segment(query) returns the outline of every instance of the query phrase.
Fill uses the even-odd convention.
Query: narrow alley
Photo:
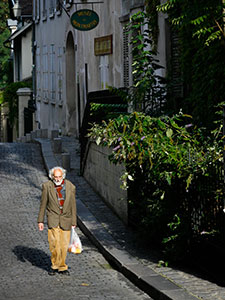
[[[6,143],[0,145],[0,150],[1,202],[2,212],[0,220],[1,232],[1,267],[0,300],[7,300],[11,299],[22,300],[28,300],[73,299],[150,299],[150,297],[138,289],[120,273],[114,270],[107,262],[99,252],[83,234],[78,228],[78,232],[82,240],[84,251],[81,255],[68,254],[68,264],[70,267],[71,276],[66,278],[58,274],[52,278],[47,272],[50,265],[50,260],[47,237],[47,226],[45,226],[44,232],[39,233],[37,225],[37,217],[41,192],[41,185],[47,178],[40,151],[40,147],[36,144]]]

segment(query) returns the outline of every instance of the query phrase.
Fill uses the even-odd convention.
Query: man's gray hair
[[[63,178],[64,180],[66,176],[66,170],[61,167],[57,166],[49,170],[49,178],[52,179],[53,179],[53,175],[55,170],[61,170]]]

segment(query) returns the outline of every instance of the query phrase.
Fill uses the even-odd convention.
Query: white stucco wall
[[[36,119],[40,124],[40,128],[57,129],[61,129],[63,134],[68,134],[79,135],[78,124],[78,83],[79,81],[80,103],[80,119],[82,120],[83,113],[86,101],[86,93],[85,66],[87,66],[88,92],[104,89],[108,86],[123,87],[123,69],[124,65],[123,58],[123,20],[129,20],[129,15],[138,11],[143,6],[144,0],[137,0],[127,1],[117,0],[115,1],[104,1],[104,3],[91,5],[89,4],[72,5],[68,10],[70,17],[77,10],[86,8],[94,10],[99,16],[99,23],[97,27],[89,31],[79,31],[72,27],[69,16],[62,10],[61,15],[58,11],[51,15],[48,14],[50,1],[46,1],[47,14],[46,19],[42,17],[43,1],[40,1],[39,18],[34,18],[35,24],[35,38],[36,56],[39,61],[39,77],[37,89],[37,106]],[[164,69],[159,70],[159,75],[164,76],[166,72],[165,18],[165,15],[159,14],[159,24],[160,30],[158,44],[158,57]],[[113,45],[113,54],[97,56],[94,53],[94,38],[103,37],[108,35],[112,35]],[[54,64],[54,98],[51,93],[51,65]],[[73,46],[74,58],[68,63],[68,52],[71,59],[71,47]],[[61,76],[59,80],[59,60],[61,67]],[[24,70],[24,74],[28,74],[29,70]],[[61,96],[59,96],[60,87],[61,85]],[[67,42],[70,35],[70,43]],[[31,47],[27,44],[27,49]],[[131,75],[129,80],[131,84]],[[54,52],[52,56],[51,51]]]
[[[100,67],[103,60],[105,60],[108,65],[108,85],[119,87],[122,83],[122,26],[118,19],[121,15],[121,1],[111,1],[106,3],[97,5],[95,6],[95,10],[98,14],[100,20],[98,26],[94,29],[90,31],[83,33],[81,31],[77,31],[77,41],[78,49],[77,53],[78,63],[78,69],[81,70],[81,74],[84,74],[84,66],[87,62],[89,69],[89,91],[99,90],[102,89],[101,82],[100,71]],[[102,56],[94,56],[94,38],[110,35],[111,33],[113,36],[113,51],[112,55],[108,55],[102,59]],[[81,76],[81,82],[83,79]]]
[[[66,108],[65,61],[66,39],[66,35],[69,19],[63,11],[61,15],[54,14],[54,17],[47,16],[46,18],[43,18],[41,12],[39,22],[37,19],[36,22],[35,27],[36,61],[37,72],[36,78],[39,77],[37,81],[37,105],[36,120],[38,121],[41,128],[56,129],[65,129],[66,119]],[[50,73],[51,57],[50,53],[52,45],[54,48],[54,70],[55,74],[54,78],[55,82],[55,99],[52,99],[50,92],[51,88],[50,85],[51,77]],[[58,73],[59,67],[59,56],[60,54],[61,65],[62,81],[59,83]],[[60,84],[62,87],[62,96],[60,100],[58,94]],[[40,12],[44,9],[40,6]]]
[[[21,80],[23,80],[31,77],[32,75],[32,31],[30,27],[29,31],[27,31],[25,35],[22,36],[21,47],[22,47],[21,52],[22,63],[21,66]]]
[[[36,44],[40,52],[40,70],[41,74],[40,85],[43,87],[44,76],[43,75],[43,46],[47,46],[48,50],[48,75],[50,79],[50,56],[49,49],[53,44],[55,49],[56,81],[56,98],[53,102],[50,96],[46,97],[43,96],[43,88],[37,100],[40,102],[38,106],[37,118],[40,122],[42,128],[56,129],[61,128],[63,133],[67,134],[69,130],[69,125],[68,114],[78,117],[77,80],[79,79],[80,86],[81,112],[81,118],[85,105],[86,95],[85,91],[86,87],[85,82],[85,65],[87,65],[88,73],[88,92],[103,89],[107,86],[111,86],[122,87],[122,81],[123,66],[122,57],[122,25],[119,20],[121,13],[121,1],[106,1],[102,4],[95,4],[93,9],[99,16],[100,21],[97,27],[89,31],[79,31],[73,28],[70,22],[70,19],[64,11],[58,16],[56,12],[52,18],[48,17],[43,21],[42,16],[35,24]],[[68,91],[66,91],[66,68],[67,42],[68,33],[72,33],[74,41],[74,53],[75,65],[69,67],[75,69],[75,74],[73,80],[75,88],[74,106],[69,112],[67,103],[68,97]],[[104,36],[113,34],[113,54],[105,56],[94,56],[94,38]],[[59,47],[63,48],[62,57],[62,100],[59,104],[57,97],[58,90],[57,71],[58,60],[57,53]],[[101,71],[100,67],[104,64],[106,73],[105,86],[102,85]],[[77,9],[85,8],[92,9],[92,5],[82,4],[84,5],[77,5]],[[68,12],[71,16],[75,12],[76,6],[72,5]],[[78,128],[73,133],[78,136]],[[42,11],[42,6],[39,10]],[[76,123],[77,128],[79,123]]]

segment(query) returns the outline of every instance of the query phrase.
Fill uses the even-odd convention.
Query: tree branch
[[[216,24],[223,36],[225,39],[225,33],[217,20],[215,20],[215,22]]]

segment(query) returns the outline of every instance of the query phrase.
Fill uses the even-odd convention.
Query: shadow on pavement
[[[18,260],[22,262],[24,262],[28,261],[33,265],[44,270],[48,271],[51,265],[50,256],[45,253],[45,252],[41,250],[36,248],[32,248],[24,246],[16,246],[12,251],[17,257]]]

